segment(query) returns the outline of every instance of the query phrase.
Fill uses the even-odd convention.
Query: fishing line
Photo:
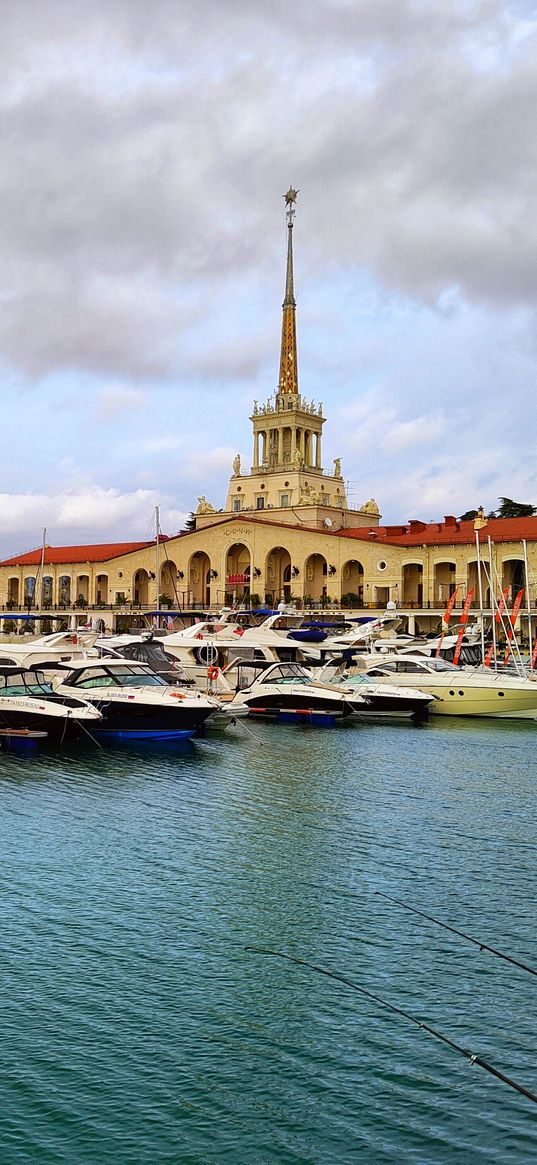
[[[376,890],[375,894],[383,897],[389,901],[411,912],[432,922],[446,930],[459,936],[479,947],[480,951],[487,951],[529,973],[537,976],[537,970],[530,966],[499,950],[465,933],[414,907],[383,892]]]
[[[421,1021],[411,1014],[362,987],[346,977],[303,959],[275,950],[253,946],[246,946],[246,951],[277,957],[330,978],[354,990],[395,1014],[401,1016],[466,1058],[472,1066],[477,1065],[499,1080],[530,1100],[537,1104],[537,1095],[512,1079],[478,1055],[472,1053],[428,1024]]]

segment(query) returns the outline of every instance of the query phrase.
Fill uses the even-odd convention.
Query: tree
[[[473,521],[476,518],[478,510],[472,509],[467,511],[460,516],[458,520],[461,521],[469,521],[469,520]]]
[[[186,522],[184,527],[181,532],[183,533],[188,532],[192,532],[196,530],[196,520],[194,512],[191,512]]]
[[[531,516],[537,513],[537,507],[529,504],[518,503],[507,497],[499,497],[500,504],[496,516],[500,518],[507,518]]]

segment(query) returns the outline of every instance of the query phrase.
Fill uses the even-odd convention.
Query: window
[[[241,498],[233,498],[232,503],[232,510],[235,512],[240,511],[241,507]]]
[[[263,496],[258,496],[256,500],[256,509],[261,510],[265,508],[265,497]]]
[[[289,494],[283,492],[280,496],[280,504],[282,508],[284,507],[288,507],[289,505]]]

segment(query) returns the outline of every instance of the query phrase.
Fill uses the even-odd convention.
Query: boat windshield
[[[299,665],[290,663],[285,666],[278,666],[270,669],[266,674],[262,676],[260,682],[265,683],[290,684],[311,684],[311,677],[307,671]]]
[[[53,692],[52,686],[46,681],[43,672],[22,670],[18,672],[0,674],[0,697],[17,696],[46,696]]]
[[[85,669],[72,680],[73,686],[85,689],[91,689],[109,687],[144,687],[151,686],[168,687],[164,679],[147,669],[136,664],[126,665],[119,667],[108,667]]]

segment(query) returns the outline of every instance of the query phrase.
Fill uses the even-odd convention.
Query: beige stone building
[[[308,608],[336,604],[383,610],[389,601],[411,612],[423,630],[437,622],[451,593],[457,588],[457,608],[472,589],[474,604],[490,607],[491,595],[506,589],[508,599],[525,586],[524,607],[536,601],[537,555],[537,517],[459,522],[453,516],[428,524],[415,520],[403,526],[383,526],[375,499],[366,500],[359,509],[349,509],[339,457],[327,473],[322,460],[323,407],[299,391],[293,268],[293,228],[296,194],[292,188],[285,195],[288,243],[278,388],[265,403],[254,402],[251,417],[253,448],[251,465],[243,469],[239,455],[235,457],[224,510],[217,512],[205,496],[198,499],[195,530],[157,541],[42,548],[0,562],[0,619],[9,623],[18,611],[75,611],[80,619],[87,610],[102,612],[109,627],[125,611],[202,606],[218,607],[238,603],[275,604],[282,598]]]

